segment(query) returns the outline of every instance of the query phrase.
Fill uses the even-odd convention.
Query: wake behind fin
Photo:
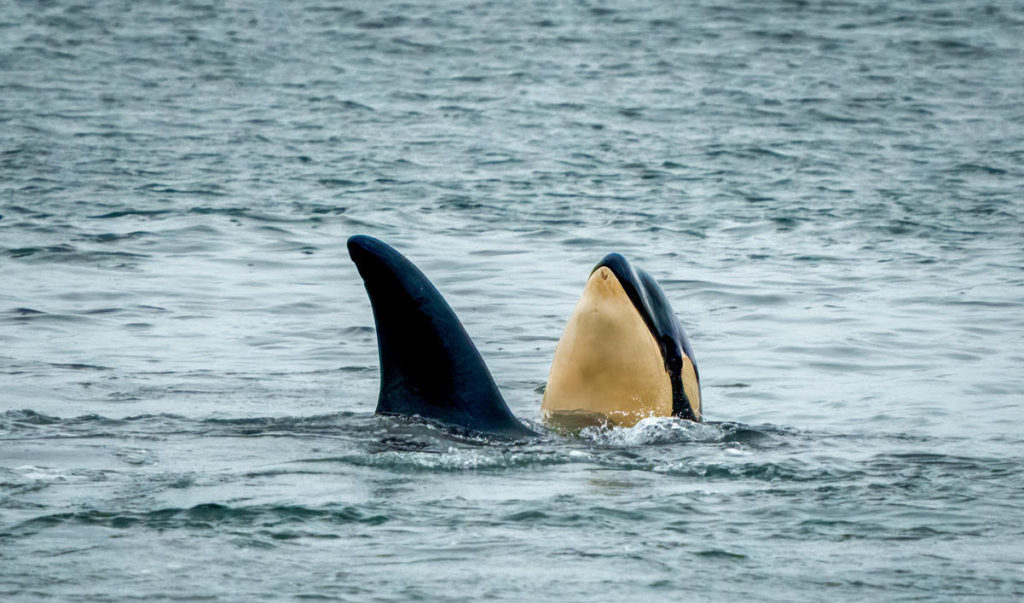
[[[417,416],[453,427],[489,435],[518,438],[538,435],[514,417],[501,395],[479,352],[454,312],[435,287],[419,269],[392,247],[377,239],[364,235],[355,235],[348,240],[348,250],[364,282],[373,309],[379,350],[381,374],[380,391],[376,413],[382,415]]]

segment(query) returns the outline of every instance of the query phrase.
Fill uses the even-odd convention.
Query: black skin
[[[508,408],[480,354],[454,312],[434,286],[418,268],[389,245],[366,235],[355,235],[348,240],[349,253],[363,279],[373,310],[379,349],[381,372],[380,392],[376,413],[381,415],[416,416],[443,424],[451,428],[511,439],[519,439],[539,435],[519,421]]]
[[[380,415],[417,417],[442,424],[456,431],[465,431],[512,439],[530,438],[539,435],[519,421],[508,408],[480,354],[452,309],[425,275],[405,257],[384,242],[366,235],[355,235],[348,240],[349,253],[363,279],[374,313],[381,368],[380,391],[376,413]],[[635,270],[623,256],[613,253],[606,256],[593,270],[606,266],[614,273],[660,346],[673,389],[673,415],[696,421],[681,382],[682,353],[696,363],[690,345],[661,289],[653,278],[642,270]]]
[[[681,372],[684,354],[693,362],[699,385],[699,376],[693,351],[685,334],[663,291],[654,278],[641,269],[634,269],[624,257],[617,253],[610,253],[595,266],[594,271],[602,267],[608,267],[617,278],[629,298],[633,303],[660,347],[666,370],[669,373],[673,396],[673,415],[684,419],[697,420],[683,387]]]

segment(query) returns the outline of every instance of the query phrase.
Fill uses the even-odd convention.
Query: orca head
[[[642,270],[636,269],[619,253],[608,254],[594,269],[556,348],[542,404],[545,421],[558,427],[573,428],[594,424],[631,425],[648,416],[675,416],[696,421],[703,417],[698,372],[692,349],[663,291],[654,278]]]

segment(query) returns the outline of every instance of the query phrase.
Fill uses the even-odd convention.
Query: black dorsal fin
[[[429,280],[415,265],[386,243],[366,235],[355,235],[348,240],[349,253],[363,279],[373,310],[379,349],[381,372],[380,393],[376,413],[385,415],[418,416],[454,427],[481,433],[515,438],[536,435],[513,415],[500,393],[479,352],[452,309]]]

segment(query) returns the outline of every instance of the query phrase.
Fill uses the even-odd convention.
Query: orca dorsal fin
[[[366,235],[355,235],[348,240],[348,250],[364,282],[372,307],[376,326],[381,372],[380,391],[376,413],[384,415],[418,416],[454,427],[481,433],[515,438],[536,435],[513,415],[500,393],[482,357],[453,310],[430,281],[415,265],[386,243]]]

